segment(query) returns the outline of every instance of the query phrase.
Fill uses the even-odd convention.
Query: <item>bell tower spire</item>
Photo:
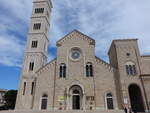
[[[35,87],[36,83],[36,74],[35,72],[39,69],[44,65],[45,65],[47,61],[48,45],[49,41],[48,37],[48,33],[50,25],[50,17],[52,6],[51,0],[33,0],[33,6],[31,20],[29,28],[27,43],[24,59],[21,76],[20,85],[18,92],[16,104],[16,109],[32,109],[33,106],[34,92]]]

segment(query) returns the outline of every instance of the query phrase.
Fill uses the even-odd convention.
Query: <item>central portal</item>
[[[80,96],[78,95],[74,95],[73,98],[72,103],[73,101],[73,109],[78,110],[80,110]]]
[[[82,105],[83,101],[82,103],[83,93],[81,87],[77,85],[75,85],[70,88],[70,93],[71,97],[70,98],[70,102],[72,105],[72,109],[75,110],[81,110],[82,109]]]

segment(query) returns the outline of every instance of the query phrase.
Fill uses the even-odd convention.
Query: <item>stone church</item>
[[[57,57],[51,61],[47,63],[47,59],[48,47],[49,42],[48,33],[50,25],[50,15],[52,11],[52,5],[51,0],[33,0],[33,9],[29,29],[27,43],[21,75],[20,82],[20,86],[18,92],[16,104],[16,110],[108,110],[121,110],[125,107],[129,108],[130,107],[134,110],[141,112],[148,111],[150,108],[150,56],[141,56],[138,45],[137,39],[113,40],[108,53],[110,63],[108,63],[99,58],[95,56],[95,40],[84,34],[79,31],[75,30],[65,36],[56,42],[57,48]]]

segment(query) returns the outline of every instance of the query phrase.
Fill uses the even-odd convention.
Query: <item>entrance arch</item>
[[[131,104],[132,110],[138,112],[144,112],[145,110],[144,109],[144,105],[142,96],[141,91],[139,86],[135,84],[131,84],[133,85],[130,85],[128,89],[129,91],[130,100]]]
[[[75,110],[81,110],[82,109],[82,105],[83,101],[82,103],[83,96],[83,92],[81,87],[77,85],[75,85],[71,87],[69,91],[71,98],[70,96],[70,101],[72,105],[72,109]]]

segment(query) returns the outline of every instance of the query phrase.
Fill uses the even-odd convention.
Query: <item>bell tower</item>
[[[32,109],[33,105],[35,88],[36,82],[36,74],[35,72],[47,63],[48,44],[49,42],[48,37],[48,33],[50,25],[50,17],[52,6],[51,0],[33,0],[33,6],[31,20],[29,28],[27,43],[24,59],[21,76],[20,85],[18,92],[16,104],[16,109]]]

